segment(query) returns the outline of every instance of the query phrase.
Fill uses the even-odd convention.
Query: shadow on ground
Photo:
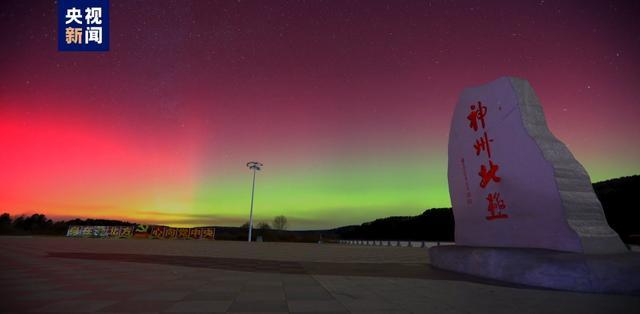
[[[437,280],[462,281],[496,285],[510,287],[531,289],[531,287],[511,284],[458,273],[437,269],[426,263],[345,263],[311,262],[281,261],[253,259],[188,256],[164,255],[138,254],[104,253],[61,252],[47,252],[47,257],[128,262],[169,265],[235,271],[290,274],[382,277],[407,278]]]

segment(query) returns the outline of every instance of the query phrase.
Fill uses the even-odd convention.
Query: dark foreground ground
[[[427,249],[400,247],[362,247],[325,244],[254,243],[214,241],[71,239],[58,237],[0,237],[0,312],[143,312],[298,313],[519,313],[640,313],[640,297],[588,294],[536,289],[507,285],[433,269],[429,266]]]

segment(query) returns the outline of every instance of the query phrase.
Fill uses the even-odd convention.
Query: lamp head
[[[259,162],[255,161],[251,161],[246,164],[246,165],[249,169],[253,170],[260,171],[263,166],[263,164]]]

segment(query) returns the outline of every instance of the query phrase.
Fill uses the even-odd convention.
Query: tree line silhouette
[[[33,234],[34,235],[65,235],[70,225],[83,225],[110,226],[135,225],[135,223],[115,220],[97,219],[76,219],[65,221],[63,220],[54,222],[43,214],[34,214],[30,216],[21,215],[13,218],[7,213],[3,213],[0,217],[0,234],[23,235]]]
[[[357,225],[348,226],[327,230],[301,231],[293,231],[260,229],[265,241],[300,241],[304,242],[329,241],[340,239],[395,240],[454,241],[454,229],[455,223],[451,208],[436,208],[425,210],[421,215],[383,218]],[[636,194],[640,189],[640,174],[603,181],[593,184],[594,190],[602,204],[608,223],[621,237],[625,243],[640,244],[640,213],[637,209],[639,201]],[[42,214],[37,214],[12,218],[7,212],[0,216],[0,234],[16,234],[65,235],[69,225],[135,225],[133,223],[114,220],[94,219],[75,219],[67,221],[53,221]],[[246,228],[238,227],[216,227],[216,239],[246,240]]]

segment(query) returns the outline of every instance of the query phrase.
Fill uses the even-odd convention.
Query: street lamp
[[[252,220],[253,212],[253,204],[255,187],[255,183],[256,171],[260,171],[263,166],[263,164],[259,162],[255,161],[251,161],[246,164],[246,165],[249,169],[253,171],[253,179],[251,197],[250,218],[249,225],[248,242],[251,242],[252,237],[252,233],[253,219]]]

